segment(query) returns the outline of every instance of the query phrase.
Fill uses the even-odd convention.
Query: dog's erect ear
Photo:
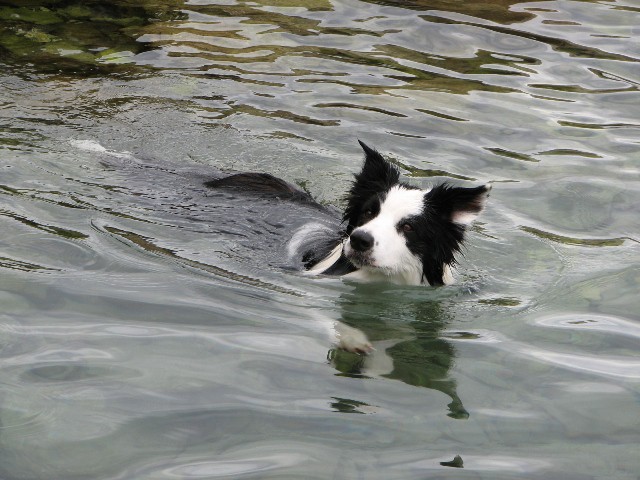
[[[445,183],[435,187],[424,195],[425,208],[441,220],[433,221],[431,225],[439,241],[433,243],[423,261],[423,271],[424,277],[430,285],[440,285],[445,283],[445,266],[452,266],[456,264],[455,254],[460,252],[466,228],[480,213],[484,208],[491,187],[487,185],[471,188],[458,187]]]
[[[361,212],[360,208],[374,195],[388,191],[391,187],[399,182],[400,173],[397,168],[384,159],[380,153],[360,141],[359,142],[365,153],[365,158],[363,166],[360,172],[355,175],[355,179],[347,197],[347,205],[343,217],[343,221],[347,223],[347,233],[350,233],[353,229]]]
[[[366,184],[373,184],[373,189],[380,190],[385,187],[387,189],[398,183],[400,174],[397,168],[384,159],[380,153],[376,150],[371,148],[361,141],[357,140],[365,152],[365,160],[361,172],[355,176],[355,182],[354,186],[360,183],[364,187],[370,187]]]
[[[454,223],[462,226],[466,226],[476,219],[485,206],[491,187],[487,185],[471,188],[457,187],[444,183],[433,188],[425,197],[427,204],[433,208],[444,218]]]

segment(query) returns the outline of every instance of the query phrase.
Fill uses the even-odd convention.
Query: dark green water
[[[640,473],[640,7],[637,1],[448,2],[444,0],[384,1],[129,1],[4,0],[0,10],[0,479],[23,479],[603,479],[638,480]],[[333,279],[315,279],[263,265],[244,237],[209,227],[188,184],[174,184],[158,173],[134,178],[128,170],[104,166],[105,158],[155,167],[266,171],[302,186],[323,203],[338,206],[361,159],[357,137],[378,148],[401,166],[408,181],[423,186],[444,178],[468,185],[493,182],[490,205],[471,233],[456,286],[438,289],[360,286]],[[367,358],[333,350],[322,326],[329,320],[340,320],[366,331],[378,350]]]

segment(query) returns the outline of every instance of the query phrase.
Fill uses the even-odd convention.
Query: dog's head
[[[365,152],[365,160],[362,170],[356,176],[347,198],[347,205],[343,218],[348,236],[343,248],[343,253],[350,262],[361,270],[374,276],[383,275],[403,283],[427,283],[431,285],[439,285],[451,282],[450,267],[455,264],[455,254],[460,251],[466,227],[477,217],[484,207],[490,188],[486,186],[471,188],[456,187],[445,183],[428,190],[419,189],[400,182],[400,172],[375,150],[360,142]]]

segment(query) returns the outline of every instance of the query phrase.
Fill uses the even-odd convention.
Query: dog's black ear
[[[434,215],[441,221],[429,221],[431,233],[437,241],[432,242],[423,261],[423,271],[424,277],[430,285],[441,285],[445,283],[444,274],[445,265],[452,266],[456,264],[455,255],[460,252],[464,239],[466,227],[480,214],[484,207],[491,187],[487,185],[473,188],[458,187],[445,183],[435,187],[425,195],[425,206],[430,215]]]
[[[363,166],[360,172],[356,175],[351,188],[348,193],[347,200],[347,206],[344,213],[343,221],[347,223],[347,233],[351,232],[360,214],[360,210],[364,203],[374,195],[388,191],[392,186],[398,184],[400,175],[398,169],[384,159],[379,152],[371,148],[359,140],[359,142],[365,153],[365,158]]]
[[[490,184],[472,188],[457,187],[444,183],[435,187],[425,195],[425,200],[429,206],[433,208],[440,216],[453,223],[464,227],[468,225],[477,218],[480,213],[484,208],[491,189]]]
[[[378,151],[369,147],[362,141],[358,140],[365,153],[365,157],[363,166],[361,172],[355,176],[355,181],[354,186],[359,183],[366,187],[370,184],[373,184],[380,191],[381,186],[389,188],[399,182],[400,173],[397,168],[387,161],[383,157]]]

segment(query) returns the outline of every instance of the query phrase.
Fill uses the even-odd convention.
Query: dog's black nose
[[[356,230],[351,234],[350,239],[351,247],[355,250],[359,252],[365,252],[371,249],[374,243],[374,239],[372,235],[364,231],[360,230]]]

